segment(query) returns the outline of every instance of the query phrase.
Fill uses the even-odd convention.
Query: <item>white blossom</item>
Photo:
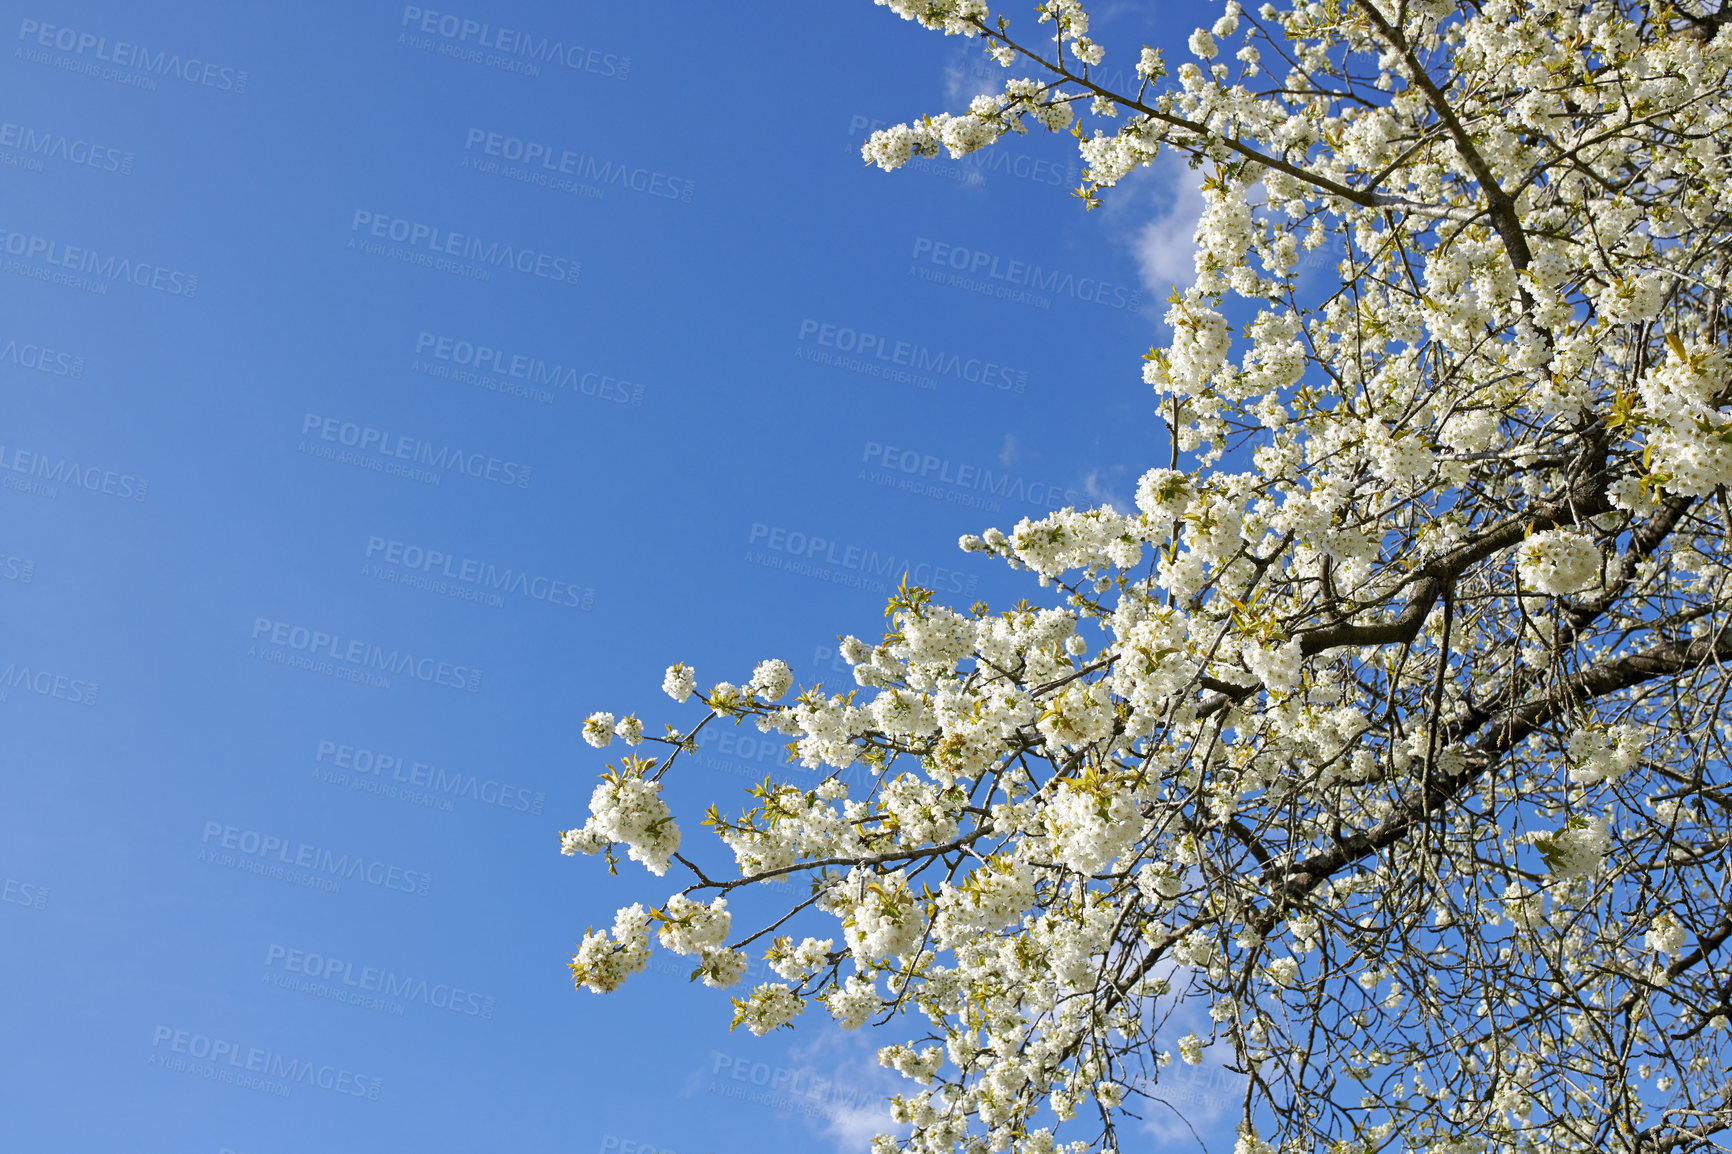
[[[676,663],[667,670],[662,685],[663,691],[677,702],[685,702],[696,688],[696,676],[686,665]]]
[[[1648,949],[1676,956],[1680,952],[1688,937],[1687,931],[1669,914],[1662,913],[1655,917],[1646,932],[1644,941]]]
[[[993,610],[906,585],[836,648],[849,674],[798,692],[786,663],[768,660],[701,695],[689,667],[669,667],[662,688],[688,715],[656,737],[632,716],[590,715],[582,735],[596,749],[618,737],[634,750],[595,787],[586,823],[560,832],[562,854],[627,856],[688,886],[655,912],[628,905],[609,933],[586,933],[571,963],[579,986],[610,991],[645,964],[649,927],[711,987],[739,984],[756,944],[781,980],[734,997],[735,1023],[760,1034],[793,1024],[810,997],[843,1028],[915,1020],[922,1037],[879,1047],[879,1062],[920,1084],[889,1107],[908,1135],[875,1138],[873,1154],[1097,1154],[1046,1124],[1127,1126],[1146,1059],[1251,1071],[1238,1154],[1361,1146],[1454,1154],[1582,1150],[1632,1134],[1712,1124],[1728,1055],[1723,970],[1726,701],[1732,662],[1732,377],[1723,289],[1732,271],[1732,37],[1710,7],[1483,3],[1219,5],[1170,75],[1158,49],[1110,43],[1082,0],[1049,0],[1030,24],[975,0],[880,0],[896,14],[1025,70],[959,107],[870,133],[861,157],[887,171],[918,157],[965,156],[1037,129],[1073,133],[1089,208],[1147,166],[1182,158],[1201,202],[1192,261],[1139,368],[1146,438],[1133,507],[1048,509],[958,540],[1027,577],[1027,600]],[[703,783],[690,761],[704,725],[748,722],[785,740],[793,759],[731,809],[706,814],[721,850],[683,852],[662,782]],[[1097,350],[1057,320],[1041,336],[1091,365]],[[1073,416],[1084,434],[1111,408],[1079,384]],[[956,436],[990,434],[988,415],[966,413]],[[1653,1113],[1672,1089],[1699,1114]],[[929,418],[892,407],[889,427]],[[748,883],[776,903],[732,899]],[[1642,1083],[1619,1084],[1629,1054]]]
[[[1590,538],[1570,530],[1554,529],[1534,534],[1519,549],[1519,571],[1524,584],[1542,593],[1556,595],[1579,592],[1597,581],[1602,556]]]
[[[598,712],[590,714],[583,726],[583,736],[586,742],[593,747],[600,748],[606,747],[611,741],[614,735],[615,719],[611,713]]]

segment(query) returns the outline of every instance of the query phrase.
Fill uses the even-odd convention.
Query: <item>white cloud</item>
[[[884,1040],[876,1031],[849,1035],[833,1027],[813,1032],[806,1041],[789,1046],[788,1057],[813,1069],[824,1069],[833,1089],[824,1095],[820,1108],[804,1115],[807,1125],[817,1130],[839,1154],[869,1154],[872,1137],[880,1133],[905,1133],[907,1128],[892,1121],[888,1112],[888,1098],[895,1093],[908,1093],[914,1084],[877,1063],[875,1042]]]
[[[891,1121],[885,1106],[875,1108],[838,1106],[827,1113],[823,1133],[824,1137],[831,1142],[839,1154],[869,1154],[873,1137],[881,1133],[894,1133],[905,1129]]]
[[[1153,1138],[1156,1148],[1174,1145],[1188,1139],[1207,1141],[1211,1138],[1231,1140],[1232,1126],[1237,1121],[1245,1078],[1212,1063],[1189,1069],[1175,1059],[1158,1082],[1143,1089],[1148,1099],[1133,1095],[1126,1098],[1144,1118],[1139,1130]]]
[[[1092,505],[1096,507],[1111,505],[1117,513],[1126,514],[1135,512],[1135,503],[1119,493],[1115,483],[1118,477],[1126,472],[1125,466],[1120,465],[1095,467],[1082,476],[1082,486]]]
[[[1122,182],[1119,189],[1131,192],[1133,200],[1146,204],[1150,199],[1160,206],[1159,213],[1139,228],[1132,243],[1142,280],[1152,301],[1164,301],[1175,284],[1182,289],[1194,281],[1195,229],[1204,209],[1200,173],[1190,169],[1181,159],[1170,153],[1160,157],[1148,172],[1149,179]]]
[[[999,455],[999,460],[1002,465],[1009,467],[1023,458],[1020,446],[1014,433],[1006,433]]]
[[[957,53],[952,62],[945,69],[945,91],[949,106],[966,106],[975,96],[1001,93],[1003,81],[997,74],[1002,71],[996,64],[986,59],[976,46],[977,41],[969,40],[969,49]]]
[[[1172,1060],[1152,1079],[1135,1083],[1141,1094],[1127,1094],[1127,1101],[1143,1117],[1139,1130],[1154,1139],[1156,1148],[1195,1142],[1210,1150],[1230,1146],[1247,1082],[1246,1076],[1229,1070],[1217,1060],[1220,1049],[1205,1050],[1203,1063],[1193,1067],[1179,1059],[1177,1041],[1182,1034],[1193,1031],[1207,1039],[1213,1028],[1204,1004],[1200,1000],[1180,998],[1147,1008],[1144,1022],[1155,1038],[1151,1050],[1168,1052]],[[1169,982],[1176,991],[1183,991],[1191,984],[1192,967],[1168,959],[1161,962],[1150,974]]]

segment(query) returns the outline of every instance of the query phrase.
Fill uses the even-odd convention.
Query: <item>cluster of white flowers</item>
[[[1622,281],[1596,299],[1604,321],[1609,324],[1632,324],[1651,320],[1660,315],[1664,300],[1664,284],[1658,276],[1643,276]]]
[[[1500,424],[1498,414],[1488,409],[1460,409],[1450,415],[1439,434],[1439,442],[1458,453],[1482,452],[1491,448],[1496,440]]]
[[[699,954],[719,946],[725,941],[731,925],[726,898],[717,898],[707,905],[678,894],[671,896],[661,912],[664,918],[657,935],[660,945],[682,955]]]
[[[1077,787],[1067,782],[1055,794],[1045,813],[1046,828],[1055,857],[1071,869],[1086,876],[1096,873],[1118,858],[1142,833],[1140,808],[1133,797],[1121,792]]]
[[[630,974],[641,972],[646,966],[649,955],[648,932],[651,917],[639,903],[618,910],[611,934],[587,931],[569,965],[575,983],[598,993],[606,993],[618,988]]]
[[[1198,1065],[1202,1061],[1204,1042],[1199,1036],[1192,1032],[1178,1039],[1177,1044],[1181,1058],[1187,1065]]]
[[[877,1053],[880,1065],[897,1070],[905,1076],[921,1083],[930,1082],[938,1069],[943,1065],[944,1053],[940,1047],[930,1046],[918,1051],[912,1046],[901,1044],[895,1044],[881,1048]]]
[[[1298,960],[1290,957],[1274,959],[1266,968],[1267,979],[1272,985],[1283,988],[1291,986],[1297,979],[1300,967]]]
[[[1545,900],[1543,894],[1518,883],[1510,883],[1501,896],[1501,904],[1504,915],[1515,925],[1531,929],[1544,925]]]
[[[1172,343],[1165,356],[1150,360],[1144,370],[1144,381],[1154,386],[1157,393],[1170,393],[1186,398],[1202,390],[1206,381],[1223,362],[1231,346],[1231,332],[1225,317],[1202,304],[1200,294],[1194,294],[1194,298],[1173,306],[1166,315],[1166,322],[1173,331]]]
[[[1008,132],[1026,131],[1021,121],[1025,115],[1050,132],[1068,129],[1075,117],[1067,100],[1048,98],[1047,87],[1029,78],[1006,81],[1002,95],[981,94],[972,100],[967,113],[956,117],[944,112],[910,124],[901,124],[874,131],[861,148],[862,159],[888,172],[900,167],[916,156],[933,157],[942,149],[957,159],[991,145]],[[1102,54],[1099,46],[1082,40],[1074,43],[1082,59],[1095,64]]]
[[[777,701],[789,690],[793,682],[792,672],[786,663],[778,659],[769,659],[756,666],[748,686],[750,691],[768,701]]]
[[[713,988],[727,988],[737,983],[743,975],[750,961],[744,952],[718,948],[704,951],[695,972],[706,986]]]
[[[905,621],[902,629],[903,641],[895,656],[912,664],[952,666],[973,653],[974,624],[967,618],[953,611],[940,609],[924,612]]]
[[[801,734],[795,748],[803,765],[814,769],[824,766],[847,768],[857,760],[859,752],[852,739],[870,727],[871,711],[866,707],[852,705],[847,698],[836,696],[827,699],[812,697],[803,699],[782,718],[791,728],[783,731]]]
[[[805,1009],[805,1002],[789,987],[779,982],[759,985],[747,999],[736,999],[736,1024],[745,1024],[753,1035],[760,1036],[787,1025]]]
[[[1649,421],[1654,471],[1669,492],[1700,497],[1732,482],[1732,417],[1723,411],[1720,400],[1732,385],[1732,362],[1722,348],[1699,345],[1672,349],[1663,363],[1648,370],[1639,381],[1639,391]]]
[[[1533,534],[1519,547],[1518,570],[1524,586],[1546,595],[1561,595],[1579,592],[1598,582],[1602,556],[1592,540],[1583,534],[1565,529],[1553,529]]]
[[[606,775],[593,791],[589,803],[590,815],[582,829],[561,832],[562,852],[566,854],[594,854],[610,843],[621,843],[627,847],[630,859],[641,862],[656,875],[665,875],[672,856],[680,846],[680,831],[669,808],[660,796],[661,783],[644,780],[638,772],[623,771]]]
[[[1078,749],[1096,743],[1111,735],[1116,715],[1107,688],[1100,682],[1086,684],[1076,683],[1067,687],[1052,701],[1035,723],[1048,745],[1055,749]]]
[[[1612,839],[1608,819],[1603,815],[1595,818],[1572,817],[1558,830],[1548,833],[1525,835],[1540,850],[1551,872],[1557,877],[1566,879],[1590,876],[1600,871]]]
[[[623,717],[616,724],[612,714],[592,714],[584,719],[584,740],[598,749],[604,749],[616,737],[629,745],[639,745],[644,739],[644,725],[634,717]]]
[[[1409,435],[1391,435],[1380,422],[1373,422],[1368,430],[1367,442],[1370,448],[1373,472],[1380,478],[1393,484],[1403,484],[1425,477],[1431,470],[1435,460],[1433,452],[1416,437]]]
[[[1719,802],[1691,795],[1731,729],[1714,718],[1732,557],[1719,519],[1732,474],[1732,372],[1717,295],[1732,247],[1732,35],[1684,12],[1553,0],[1266,6],[1251,20],[1228,0],[1170,76],[1159,50],[1142,48],[1125,93],[1114,93],[1082,0],[1043,1],[1044,47],[1027,46],[980,0],[878,0],[908,21],[976,40],[998,63],[1044,69],[944,113],[872,133],[861,156],[886,171],[919,156],[963,156],[1035,126],[1075,132],[1087,202],[1163,155],[1183,155],[1203,177],[1191,284],[1178,286],[1141,373],[1169,438],[1135,487],[1135,509],[1061,509],[959,541],[1031,574],[1051,603],[945,608],[926,590],[898,590],[881,640],[842,639],[853,684],[802,689],[776,659],[702,694],[690,667],[670,666],[662,689],[720,719],[782,736],[799,768],[751,790],[747,811],[707,818],[742,877],[719,881],[708,866],[661,911],[622,910],[611,934],[587,934],[572,962],[578,984],[607,991],[644,966],[649,930],[717,987],[739,982],[748,958],[727,946],[729,909],[695,894],[773,875],[810,884],[811,901],[765,955],[782,980],[735,999],[736,1021],[759,1035],[789,1024],[814,999],[848,1030],[882,1012],[924,1014],[938,1043],[884,1046],[880,1062],[934,1088],[892,1102],[911,1137],[874,1140],[874,1154],[1084,1154],[1032,1124],[1044,1111],[1063,1124],[1127,1100],[1123,1058],[1167,1045],[1192,1066],[1215,1044],[1242,1070],[1279,1070],[1254,1082],[1256,1118],[1282,1127],[1279,1142],[1242,1130],[1236,1154],[1320,1148],[1344,1129],[1333,1099],[1304,1097],[1345,1066],[1400,1090],[1354,1123],[1365,1142],[1459,1154],[1575,1146],[1593,1106],[1561,1073],[1599,1038],[1679,1020],[1693,976],[1646,955],[1639,1023],[1611,1021],[1637,940],[1673,959],[1705,933],[1679,886],[1725,845]],[[696,745],[696,728],[651,737],[635,717],[596,712],[582,723],[589,746],[661,744],[666,760],[627,759],[595,788],[586,825],[560,834],[565,854],[628,852],[660,875],[680,843],[659,784]],[[1447,1073],[1389,1052],[1388,1029],[1418,1010],[1459,1058]],[[1319,1035],[1287,1019],[1297,988],[1354,1003]],[[1574,1010],[1543,1032],[1522,1014],[1566,992]],[[1209,1011],[1208,1042],[1166,1012],[1194,999]],[[1667,853],[1686,834],[1712,852]],[[1649,812],[1633,802],[1659,776]]]
[[[1688,938],[1687,930],[1670,914],[1663,912],[1654,918],[1645,935],[1645,944],[1648,949],[1675,956],[1681,951]]]
[[[1302,643],[1296,638],[1274,645],[1261,645],[1247,648],[1244,652],[1247,667],[1271,693],[1288,694],[1299,687],[1302,664]]]
[[[873,0],[880,6],[887,7],[903,19],[917,21],[924,27],[949,34],[975,35],[977,23],[987,18],[989,10],[984,0]]]
[[[838,1024],[845,1030],[857,1029],[875,1012],[883,1008],[883,1002],[871,980],[857,973],[849,976],[842,986],[825,996],[824,1001]]]
[[[1635,726],[1625,723],[1613,726],[1608,732],[1595,729],[1577,729],[1569,736],[1568,755],[1571,762],[1568,779],[1582,785],[1616,781],[1640,761],[1643,743],[1641,733]]]
[[[696,972],[708,986],[719,988],[734,984],[744,972],[749,960],[744,953],[729,949],[723,944],[732,925],[725,898],[716,898],[707,905],[677,894],[671,897],[663,909],[651,914],[661,923],[656,938],[662,946],[677,954],[698,956],[699,962]]]
[[[1184,514],[1196,495],[1195,487],[1187,475],[1177,470],[1166,468],[1156,468],[1148,471],[1139,479],[1136,495],[1137,506],[1147,518],[1164,522],[1165,536],[1170,537],[1177,522]]]
[[[1108,565],[1128,568],[1137,564],[1141,557],[1142,533],[1135,520],[1119,516],[1110,506],[1086,511],[1064,509],[1035,521],[1024,517],[1007,537],[993,529],[982,538],[968,538],[964,547],[1000,552],[1049,579],[1069,569]]]
[[[591,714],[585,721],[582,728],[583,739],[592,747],[601,748],[606,747],[614,737],[615,719],[611,713],[597,712]]]
[[[695,673],[683,664],[677,663],[667,670],[661,687],[676,703],[682,703],[688,699],[696,687]]]
[[[1006,856],[971,872],[962,885],[943,884],[937,901],[938,914],[934,924],[934,940],[942,948],[950,948],[1018,923],[1033,902],[1037,873],[1029,863]]]
[[[901,957],[909,953],[925,932],[924,904],[910,891],[902,871],[875,876],[865,870],[857,869],[831,892],[830,905],[837,912],[846,911],[843,921],[845,943],[863,970],[880,959]]]
[[[771,968],[780,976],[790,981],[803,982],[821,966],[825,964],[834,945],[833,939],[818,939],[807,937],[795,948],[787,938],[777,939],[766,953]]]

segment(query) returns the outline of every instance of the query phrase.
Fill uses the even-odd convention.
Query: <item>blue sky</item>
[[[606,999],[572,990],[563,964],[578,936],[630,901],[663,902],[671,881],[558,855],[555,830],[580,823],[602,758],[577,736],[591,709],[689,722],[658,690],[664,667],[683,659],[707,685],[780,655],[805,683],[829,676],[836,634],[872,632],[904,567],[958,604],[1039,595],[1030,582],[955,549],[956,537],[1066,504],[1124,499],[1166,449],[1137,357],[1161,338],[1166,284],[1186,270],[1194,195],[1174,173],[1140,176],[1093,214],[1081,209],[1072,141],[1035,135],[963,162],[927,161],[892,176],[861,166],[857,147],[870,127],[959,106],[996,76],[974,49],[856,1],[745,6],[43,4],[6,6],[0,113],[0,665],[5,805],[0,806],[0,963],[8,1004],[0,1107],[17,1150],[271,1154],[420,1149],[702,1154],[863,1148],[875,1101],[898,1084],[871,1056],[903,1033],[842,1035],[809,1012],[799,1030],[760,1040],[727,1032],[728,1003],[667,965]],[[776,764],[749,736],[728,733],[667,787],[693,848],[722,860],[694,819]],[[1096,17],[1112,67],[1147,42],[1178,51],[1201,12],[1123,4]],[[522,50],[548,40],[566,46],[560,62]],[[388,677],[366,665],[373,652],[400,655]],[[1205,1120],[1220,1087],[1195,1088]]]

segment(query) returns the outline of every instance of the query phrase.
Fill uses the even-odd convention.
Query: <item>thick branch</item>
[[[1431,77],[1400,30],[1390,24],[1369,0],[1361,0],[1359,8],[1376,28],[1382,39],[1400,55],[1406,67],[1408,81],[1422,92],[1485,194],[1492,221],[1517,271],[1527,268],[1533,258],[1513,198],[1500,186],[1488,163],[1478,150],[1444,94]]]
[[[1722,629],[1716,635],[1683,642],[1664,642],[1647,650],[1583,670],[1555,685],[1549,692],[1503,715],[1476,744],[1465,765],[1454,773],[1431,773],[1429,782],[1397,799],[1390,814],[1370,829],[1341,839],[1334,846],[1266,878],[1275,882],[1275,901],[1254,920],[1260,933],[1271,929],[1285,909],[1346,866],[1402,840],[1430,816],[1448,807],[1464,789],[1485,775],[1499,759],[1527,737],[1579,703],[1654,680],[1688,672],[1708,663],[1732,659],[1732,630]]]
[[[1529,532],[1546,530],[1607,511],[1610,507],[1606,499],[1602,477],[1592,477],[1580,482],[1570,496],[1561,501],[1540,503],[1527,515],[1492,527],[1477,537],[1425,563],[1402,583],[1414,585],[1414,591],[1405,607],[1391,621],[1375,623],[1343,622],[1303,631],[1300,635],[1303,654],[1309,656],[1339,647],[1406,643],[1413,640],[1445,586],[1474,564],[1521,542]]]

